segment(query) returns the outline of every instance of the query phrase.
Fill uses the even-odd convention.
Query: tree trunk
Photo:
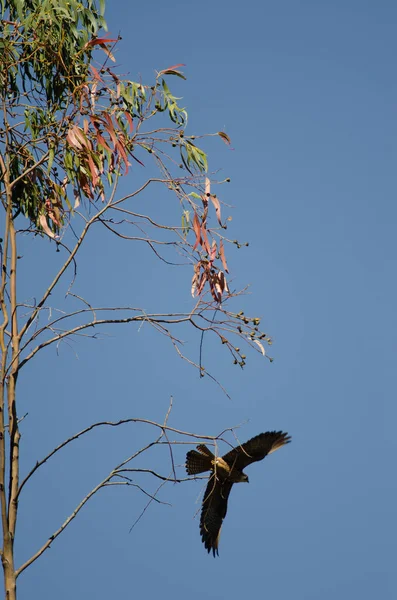
[[[13,550],[13,541],[8,533],[8,539],[4,546],[3,551],[2,560],[4,575],[5,596],[5,600],[16,600],[16,577],[14,565]]]
[[[2,357],[1,363],[0,408],[0,503],[3,545],[1,556],[4,574],[5,600],[16,600],[16,574],[14,564],[14,542],[16,527],[18,504],[19,470],[19,443],[20,437],[16,406],[16,382],[18,377],[20,342],[17,315],[17,254],[16,233],[12,217],[12,196],[9,175],[9,158],[5,164],[1,157],[1,166],[7,199],[7,208],[0,296],[0,303],[3,320],[0,330],[0,346]],[[7,369],[8,346],[5,342],[5,330],[9,322],[11,323],[11,363],[8,376]],[[9,440],[9,456],[6,458],[6,433],[7,429]],[[4,413],[7,401],[8,423],[5,424]],[[6,292],[7,283],[9,287],[9,309],[8,311]],[[8,496],[6,490],[6,470],[9,474],[8,489]]]

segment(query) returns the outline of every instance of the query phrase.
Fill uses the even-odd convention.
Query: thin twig
[[[154,494],[154,497],[149,500],[140,514],[131,527],[129,531],[129,534],[141,519],[152,502],[156,497],[161,488],[163,487],[168,480],[167,478],[164,482],[159,485]]]

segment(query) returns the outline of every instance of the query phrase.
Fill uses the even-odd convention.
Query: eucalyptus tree
[[[59,444],[26,473],[20,474],[20,415],[17,382],[23,377],[25,364],[39,360],[43,350],[85,333],[89,335],[102,326],[144,322],[169,338],[170,345],[203,376],[214,377],[203,362],[185,354],[177,328],[191,326],[199,343],[204,334],[218,341],[229,352],[233,364],[245,367],[244,344],[266,356],[265,345],[271,341],[259,328],[259,318],[247,316],[228,307],[240,293],[229,288],[226,243],[242,244],[227,237],[222,201],[214,191],[230,180],[216,181],[208,169],[207,156],[198,144],[203,136],[187,134],[187,113],[168,87],[171,78],[185,78],[179,64],[160,70],[149,84],[122,78],[114,67],[114,48],[120,40],[107,35],[104,0],[0,0],[1,22],[0,47],[0,193],[2,217],[0,306],[2,318],[0,329],[0,500],[2,535],[1,555],[7,600],[15,600],[17,577],[40,557],[99,489],[110,484],[134,485],[130,477],[131,461],[149,447],[140,448],[118,465],[86,495],[64,523],[24,564],[15,565],[14,549],[19,499],[26,484],[42,465],[75,440],[97,428],[135,422],[155,429],[152,445],[165,442],[173,452],[166,432],[171,431],[182,439],[217,439],[168,427],[167,418],[160,423],[132,417],[118,422],[94,423]],[[190,311],[165,313],[160,309],[152,315],[135,306],[125,306],[121,296],[119,306],[94,306],[76,292],[79,253],[94,225],[101,225],[104,235],[110,233],[132,243],[147,245],[167,269],[171,250],[192,269],[185,289],[193,296]],[[58,253],[57,270],[45,272],[47,282],[35,304],[18,294],[18,266],[21,235],[48,239]],[[136,207],[143,190],[165,188],[179,210],[179,221],[171,225]],[[50,303],[56,289],[65,280],[69,281],[63,309]],[[150,164],[150,177],[137,183],[134,168]],[[128,177],[133,191],[119,195],[120,179]],[[172,463],[172,478],[153,471],[151,475],[165,482],[179,480]],[[211,134],[229,145],[230,140],[224,132]],[[34,255],[23,258],[34,263]]]

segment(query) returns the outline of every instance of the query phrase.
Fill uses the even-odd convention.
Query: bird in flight
[[[221,527],[227,512],[227,504],[229,495],[234,483],[249,482],[248,476],[242,470],[252,463],[263,459],[268,455],[290,442],[291,438],[288,434],[281,431],[272,431],[257,435],[245,443],[234,448],[222,457],[217,457],[203,444],[198,445],[196,450],[189,451],[186,456],[186,470],[188,475],[194,475],[211,470],[211,473],[204,496],[200,521],[200,533],[205,547],[210,554],[211,550],[214,557],[219,554],[218,549]]]

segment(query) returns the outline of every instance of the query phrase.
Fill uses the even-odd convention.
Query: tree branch
[[[116,179],[112,192],[111,192],[109,200],[102,209],[87,222],[78,240],[70,254],[45,292],[37,306],[25,324],[21,329],[19,335],[19,339],[21,340],[29,327],[36,317],[40,309],[44,304],[58,282],[67,269],[77,253],[91,226],[95,221],[99,217],[107,210],[109,205],[111,205],[117,189],[118,179]]]
[[[88,493],[86,497],[79,503],[75,509],[58,529],[54,532],[43,546],[31,557],[20,567],[16,570],[15,574],[16,578],[28,567],[34,562],[49,548],[51,544],[65,529],[77,515],[90,498],[94,496],[105,484],[109,479],[109,475],[100,483]]]
[[[27,482],[39,468],[60,450],[87,433],[99,427],[109,426],[110,427],[115,427],[129,423],[143,423],[160,429],[162,432],[167,431],[183,436],[200,440],[206,440],[214,442],[219,439],[228,431],[231,431],[235,428],[228,428],[224,430],[217,436],[209,436],[181,430],[170,427],[165,424],[161,424],[150,420],[137,418],[131,418],[127,419],[123,419],[115,422],[111,421],[105,421],[97,422],[80,431],[61,443],[35,465],[24,479],[21,484],[18,491],[17,498],[19,498],[23,488]],[[131,459],[131,457],[115,468],[115,472],[119,469]],[[167,441],[167,444],[173,443]]]

